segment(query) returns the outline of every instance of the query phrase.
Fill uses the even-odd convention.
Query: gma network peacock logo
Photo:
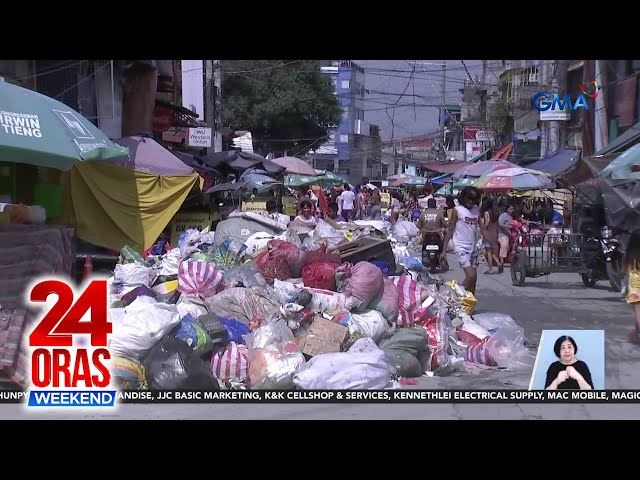
[[[567,93],[561,100],[559,94],[551,94],[547,92],[539,92],[532,96],[531,104],[533,108],[541,112],[550,110],[553,111],[570,111],[579,109],[590,110],[587,101],[587,97],[593,99],[598,97],[600,88],[595,80],[588,83],[579,83],[578,88],[579,92],[574,101],[572,101],[571,95]]]

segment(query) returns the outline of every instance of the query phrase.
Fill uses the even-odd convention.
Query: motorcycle
[[[445,273],[450,269],[446,258],[440,261],[440,257],[443,245],[443,238],[441,233],[437,232],[424,233],[422,252],[422,262],[425,267],[429,268],[430,274],[435,274],[440,267],[441,273]]]
[[[606,273],[613,290],[618,292],[622,290],[623,286],[622,278],[623,262],[624,253],[622,244],[618,239],[614,237],[611,227],[606,226],[601,228],[600,243],[601,249],[606,261]]]
[[[528,245],[527,236],[529,232],[527,225],[520,221],[514,220],[512,223],[512,227],[510,232],[509,243],[509,248],[506,259],[506,263],[511,264],[514,256],[518,249],[524,247]]]

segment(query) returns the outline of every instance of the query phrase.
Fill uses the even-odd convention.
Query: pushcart
[[[511,276],[513,285],[523,287],[527,277],[535,278],[553,273],[579,273],[586,287],[593,287],[598,280],[606,279],[606,264],[601,253],[600,239],[583,234],[565,233],[548,233],[546,234],[520,234],[511,266]]]

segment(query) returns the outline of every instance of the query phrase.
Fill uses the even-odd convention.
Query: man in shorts
[[[465,278],[461,285],[468,291],[475,295],[477,276],[477,269],[479,262],[479,256],[477,247],[478,229],[480,194],[479,190],[473,187],[467,187],[462,190],[459,199],[459,205],[450,210],[449,225],[443,246],[443,251],[441,255],[441,261],[445,259],[449,241],[454,240],[454,251],[465,274]]]

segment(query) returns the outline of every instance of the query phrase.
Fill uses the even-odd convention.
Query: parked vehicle
[[[614,237],[612,229],[606,226],[601,229],[601,234],[600,243],[603,256],[604,255],[606,263],[606,273],[612,288],[615,291],[621,291],[622,287],[622,273],[624,252],[622,243],[618,239]]]
[[[513,286],[523,286],[527,277],[535,278],[553,273],[579,273],[585,286],[593,287],[597,281],[607,279],[606,262],[601,248],[600,239],[582,234],[561,233],[557,234],[547,234],[543,237],[542,242],[538,244],[539,235],[526,234],[522,233],[516,241],[517,245],[511,265],[511,274]]]

